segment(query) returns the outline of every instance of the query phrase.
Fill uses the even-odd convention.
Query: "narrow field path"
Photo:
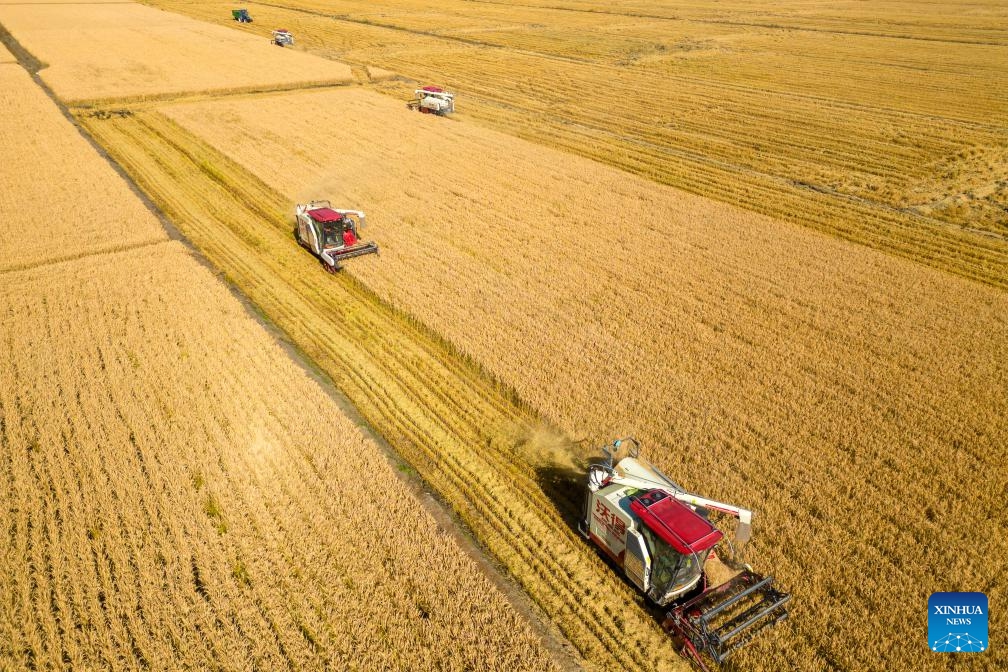
[[[462,520],[587,659],[605,669],[688,669],[637,596],[572,529],[580,497],[577,470],[565,451],[542,451],[536,437],[548,436],[555,445],[567,445],[509,391],[457,353],[445,341],[387,305],[347,275],[330,276],[292,239],[293,220],[286,200],[248,172],[156,112],[138,109],[130,116],[101,119],[85,109],[80,120],[206,257],[337,384],[365,418],[456,511]]]

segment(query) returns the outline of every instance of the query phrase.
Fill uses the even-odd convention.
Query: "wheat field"
[[[64,101],[81,101],[159,97],[185,92],[224,91],[293,87],[317,84],[339,84],[354,81],[349,65],[317,58],[289,49],[279,49],[264,38],[251,36],[131,2],[101,4],[36,4],[0,3],[0,24],[4,25],[32,55],[46,64],[40,75]]]
[[[157,220],[130,191],[127,185],[87,142],[18,64],[0,64],[0,143],[6,158],[0,164],[0,230],[0,271],[29,266],[48,261],[81,257],[92,253],[126,248],[166,239],[165,232]]]
[[[0,44],[0,64],[12,63],[16,63],[16,60],[9,50],[2,44]]]
[[[258,22],[241,30],[261,33],[276,23],[292,27],[302,49],[356,65],[375,65],[420,82],[447,86],[457,91],[461,117],[618,167],[656,181],[806,226],[1003,288],[1008,250],[1008,90],[1003,74],[1008,58],[1008,18],[1001,3],[872,3],[870,11],[858,3],[624,2],[562,2],[520,3],[447,0],[434,6],[414,0],[360,1],[294,0],[253,7]],[[157,0],[153,4],[219,23],[230,17],[225,3]],[[397,98],[410,97],[414,83],[394,81],[382,87]]]
[[[373,443],[179,243],[171,243],[0,275],[2,378],[0,382],[0,501],[5,543],[0,559],[0,665],[8,669],[150,669],[170,665],[192,669],[341,669],[548,670],[552,662],[530,629],[448,533],[438,527]]]
[[[916,608],[943,585],[980,586],[1001,595],[1002,581],[986,559],[1008,556],[996,513],[1007,481],[998,466],[1008,434],[1008,297],[1002,292],[729,206],[654,185],[604,166],[470,125],[411,115],[398,104],[366,91],[345,90],[168,106],[164,113],[294,201],[322,195],[369,213],[370,234],[383,244],[382,258],[348,266],[347,272],[436,331],[569,435],[601,443],[609,436],[636,434],[652,447],[651,457],[690,488],[757,508],[760,539],[753,550],[755,564],[769,568],[799,596],[790,636],[838,661],[857,662],[844,648],[863,612],[878,612],[876,623],[911,638]],[[878,653],[893,666],[929,669],[925,656],[894,647]],[[314,149],[276,171],[269,157],[298,139]],[[977,519],[973,531],[955,534],[945,523],[965,514],[966,505]],[[352,109],[354,123],[316,124],[321,113]],[[857,585],[858,597],[824,610],[815,608]],[[958,506],[933,492],[958,490]],[[829,554],[827,540],[843,540],[844,548]],[[379,141],[384,132],[411,142]],[[886,539],[882,556],[871,540]]]

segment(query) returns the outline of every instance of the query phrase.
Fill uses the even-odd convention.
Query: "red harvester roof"
[[[443,92],[443,89],[441,87],[433,86],[424,86],[423,89],[424,91],[433,92]]]
[[[308,213],[313,220],[320,223],[335,222],[342,220],[342,215],[329,208],[319,208],[317,209],[309,210]]]
[[[723,537],[723,533],[689,507],[661,490],[652,490],[631,502],[631,510],[640,517],[646,526],[680,553],[686,554],[699,553],[711,548]]]

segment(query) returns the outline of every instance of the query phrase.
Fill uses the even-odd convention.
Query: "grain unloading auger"
[[[631,583],[641,590],[651,604],[670,608],[661,626],[681,645],[682,653],[706,671],[702,653],[721,664],[737,649],[747,644],[758,632],[786,618],[789,595],[773,588],[773,578],[759,575],[747,565],[728,581],[716,586],[708,586],[705,567],[708,560],[714,561],[713,547],[725,537],[709,520],[710,511],[726,514],[739,519],[734,536],[740,550],[750,536],[752,511],[690,494],[654,466],[638,458],[640,445],[633,437],[618,440],[603,449],[608,461],[588,467],[586,508],[579,526],[581,533],[600,547],[624,572]],[[628,454],[616,463],[616,456],[625,445]]]
[[[316,256],[327,271],[334,273],[341,268],[340,262],[347,259],[380,251],[375,242],[365,242],[360,239],[359,229],[365,226],[365,215],[362,211],[333,209],[328,201],[322,200],[296,205],[295,212],[296,219],[295,236],[298,242]]]

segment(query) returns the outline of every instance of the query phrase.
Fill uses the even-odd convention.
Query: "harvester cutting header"
[[[731,542],[709,519],[711,511],[734,516],[738,521],[734,537],[740,548],[750,538],[752,511],[690,494],[651,464],[639,459],[639,442],[628,437],[603,448],[608,461],[593,465],[588,469],[586,507],[579,526],[582,534],[600,547],[623,571],[627,577],[654,605],[670,608],[661,626],[681,644],[682,652],[704,670],[703,652],[720,664],[734,651],[748,643],[759,631],[786,618],[790,596],[773,588],[773,577],[762,577],[746,565],[735,576],[718,586],[708,586],[705,563],[715,559],[714,548],[720,541]],[[625,445],[628,455],[614,464],[616,456]]]

